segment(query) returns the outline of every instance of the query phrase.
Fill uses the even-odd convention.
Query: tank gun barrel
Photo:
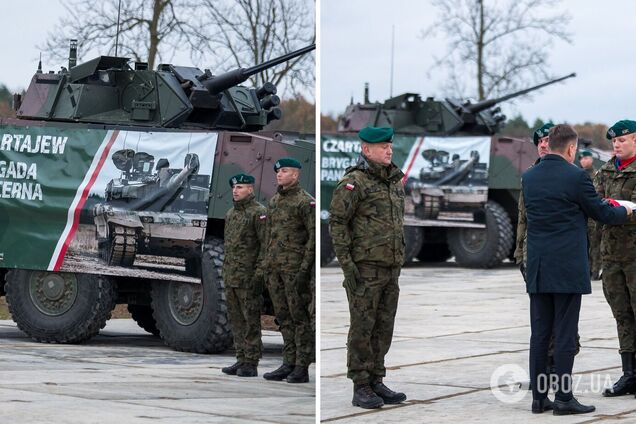
[[[217,94],[231,87],[242,83],[252,76],[272,67],[300,56],[314,50],[316,46],[313,44],[300,49],[262,63],[248,68],[238,68],[211,78],[203,80],[202,83],[211,94]]]
[[[544,87],[557,83],[569,78],[575,77],[577,73],[572,73],[568,75],[554,80],[553,80],[519,91],[494,99],[484,100],[475,104],[471,104],[466,106],[466,110],[470,113],[478,113],[482,111],[490,108],[497,104],[508,100],[512,98],[521,96]]]

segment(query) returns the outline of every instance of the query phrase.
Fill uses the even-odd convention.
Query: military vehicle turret
[[[145,63],[131,64],[128,58],[103,56],[76,65],[77,43],[72,41],[68,66],[57,72],[43,73],[41,63],[24,95],[14,95],[15,119],[0,119],[0,216],[4,224],[0,234],[0,274],[5,280],[4,290],[12,317],[23,331],[40,342],[77,343],[91,338],[103,328],[116,303],[126,304],[137,323],[175,349],[202,353],[221,352],[231,345],[222,280],[224,216],[233,203],[228,179],[239,172],[254,174],[256,199],[264,204],[276,191],[274,164],[281,156],[294,156],[303,166],[300,185],[314,194],[315,143],[261,130],[271,121],[282,118],[275,86],[269,82],[254,88],[240,85],[253,75],[314,50],[314,44],[255,66],[215,74],[192,67],[164,64],[151,71]]]
[[[512,254],[516,226],[518,197],[521,173],[533,163],[537,156],[535,148],[530,141],[497,135],[506,119],[498,104],[575,76],[571,74],[566,76],[498,98],[475,102],[449,99],[439,100],[429,97],[423,100],[419,94],[407,93],[393,97],[381,103],[369,101],[369,87],[365,85],[364,102],[349,105],[339,120],[336,134],[322,134],[321,213],[321,255],[323,267],[334,259],[327,226],[329,204],[335,183],[360,152],[355,133],[365,126],[389,126],[394,128],[396,135],[393,145],[394,161],[405,173],[405,210],[406,260],[434,261],[445,260],[453,256],[459,265],[474,267],[493,267]]]

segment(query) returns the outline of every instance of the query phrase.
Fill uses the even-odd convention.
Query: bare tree
[[[171,58],[175,51],[183,50],[184,46],[190,49],[200,44],[200,34],[197,25],[188,19],[193,13],[190,2],[183,0],[121,0],[120,30],[118,40],[118,55],[130,57],[138,61],[147,61],[152,70],[159,61]],[[78,39],[80,54],[97,50],[97,54],[105,54],[114,55],[117,30],[117,23],[119,0],[105,0],[97,2],[89,2],[85,0],[67,0],[63,2],[67,13],[50,33],[47,42],[41,48],[49,58],[62,59],[67,57],[68,49],[68,40],[72,38]]]
[[[479,100],[511,92],[550,77],[548,52],[556,39],[571,43],[570,34],[567,29],[571,17],[566,13],[555,10],[561,0],[505,0],[501,1],[487,0],[431,0],[439,12],[438,20],[421,34],[422,39],[428,39],[442,33],[447,41],[447,56],[436,59],[433,69],[446,71],[446,90],[457,96],[465,96],[468,91],[474,90]],[[466,78],[471,74],[475,78]]]
[[[205,0],[205,20],[209,21],[206,50],[202,50],[203,57],[212,61],[214,74],[228,70],[232,67],[245,67],[260,63],[311,44],[316,40],[314,11],[315,5],[312,0]],[[259,85],[268,81],[278,85],[284,82],[283,91],[289,90],[295,95],[301,91],[314,95],[315,64],[313,54],[306,54],[297,58],[260,73],[252,78],[252,84]]]

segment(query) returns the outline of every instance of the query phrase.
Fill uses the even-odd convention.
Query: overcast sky
[[[353,94],[355,103],[362,101],[364,81],[369,81],[371,101],[389,98],[390,77],[391,26],[395,25],[394,95],[406,92],[415,92],[427,96],[440,96],[444,75],[432,75],[430,79],[426,75],[433,62],[433,56],[441,56],[445,50],[445,43],[440,39],[424,41],[418,37],[421,31],[436,20],[436,11],[427,0],[394,0],[390,1],[368,0],[322,0],[321,21],[321,99],[323,112],[335,114],[342,112]],[[532,124],[536,117],[574,123],[588,121],[612,124],[622,118],[636,119],[633,94],[636,90],[636,57],[633,53],[635,37],[631,28],[633,18],[636,14],[636,2],[625,0],[602,2],[595,0],[566,0],[561,5],[573,18],[569,28],[573,35],[573,43],[556,42],[550,51],[551,73],[560,77],[575,71],[578,76],[563,83],[547,87],[538,92],[530,100],[520,101],[514,106],[502,106],[503,111],[509,118],[520,112]]]
[[[30,81],[37,68],[40,51],[36,46],[45,44],[47,35],[52,31],[61,17],[66,15],[66,10],[60,0],[0,0],[0,27],[4,30],[0,41],[0,63],[4,66],[0,67],[0,84],[5,85],[13,92],[27,88]],[[174,57],[166,58],[172,63],[188,66],[192,66],[192,60],[186,49],[174,53]],[[80,63],[106,53],[98,51],[89,52],[79,51]],[[58,63],[48,63],[44,60],[43,65],[44,72],[51,70],[58,72],[61,66],[68,66],[66,61]],[[198,63],[193,65],[202,69],[210,67],[210,63]],[[309,7],[313,7],[313,0],[305,0]],[[228,68],[220,71],[229,71],[235,65],[228,65]],[[251,66],[251,63],[245,63],[245,67]],[[310,100],[315,97],[306,95]]]

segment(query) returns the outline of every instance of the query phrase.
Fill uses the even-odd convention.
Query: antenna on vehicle
[[[121,0],[119,0],[118,5],[117,25],[116,37],[115,50],[115,55],[117,58],[118,54],[118,40],[120,28],[120,18],[121,4]]]

